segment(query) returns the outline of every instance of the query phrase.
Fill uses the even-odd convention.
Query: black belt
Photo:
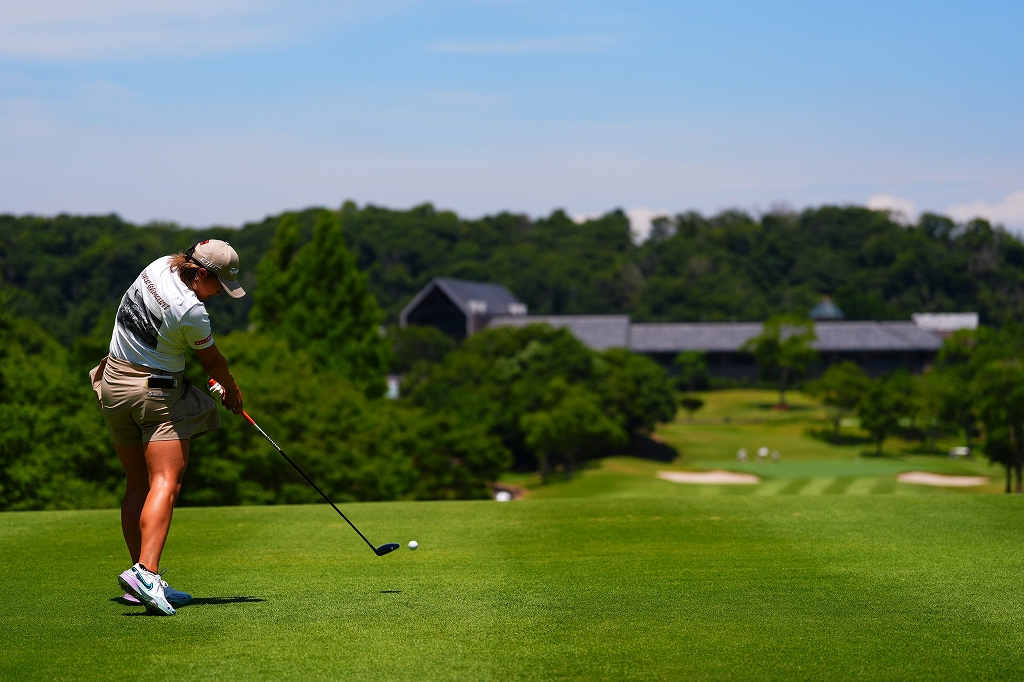
[[[176,379],[173,376],[161,374],[152,374],[147,378],[146,387],[149,389],[173,389],[177,387],[178,383]]]

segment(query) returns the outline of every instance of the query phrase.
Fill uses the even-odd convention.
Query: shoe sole
[[[135,588],[119,574],[118,579],[119,584],[125,593],[129,594],[139,600],[140,604],[144,604],[145,600]]]
[[[157,615],[168,616],[173,616],[176,612],[167,613],[162,609],[147,595],[136,589],[127,581],[119,575],[118,580],[120,585],[124,590],[137,598],[149,613]]]

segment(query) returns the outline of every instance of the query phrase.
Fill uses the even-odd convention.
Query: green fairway
[[[361,504],[346,509],[376,542],[418,540],[422,547],[376,558],[326,506],[193,508],[178,510],[164,561],[172,584],[198,597],[173,618],[139,617],[143,610],[119,604],[115,577],[127,564],[115,511],[0,513],[0,679],[296,679],[851,679],[1017,679],[1024,664],[1024,608],[1018,595],[1024,567],[1024,497],[991,495],[745,496],[665,496],[648,498]]]
[[[679,455],[673,463],[617,457],[588,462],[570,482],[558,473],[549,485],[542,485],[538,474],[508,474],[503,480],[527,488],[530,498],[630,497],[745,495],[910,495],[984,493],[1002,493],[1005,473],[982,458],[952,461],[943,456],[929,454],[922,444],[891,438],[886,441],[883,458],[874,456],[874,448],[855,425],[842,428],[843,444],[835,444],[814,432],[827,431],[828,425],[822,408],[799,392],[788,393],[789,411],[773,410],[779,393],[761,388],[707,392],[701,396],[707,403],[691,423],[681,412],[675,421],[660,428],[655,436],[675,448]],[[703,485],[674,483],[657,478],[658,471],[723,469],[757,475],[762,481],[757,485]],[[946,488],[899,483],[896,479],[899,472],[925,471],[943,474],[990,477],[989,484],[965,488]],[[763,446],[782,453],[778,463],[756,461],[756,450]],[[954,438],[938,442],[935,451],[942,453],[961,442]],[[747,449],[750,462],[740,463],[736,457],[739,448]]]

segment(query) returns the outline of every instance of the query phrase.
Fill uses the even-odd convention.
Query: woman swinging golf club
[[[245,295],[237,281],[239,256],[227,242],[209,239],[175,255],[160,258],[146,267],[125,294],[118,309],[108,357],[89,373],[118,456],[127,474],[127,486],[121,509],[122,532],[134,565],[117,577],[127,600],[141,602],[152,612],[173,616],[175,607],[188,602],[192,596],[169,587],[159,574],[159,564],[189,453],[190,440],[222,426],[215,402],[183,376],[186,349],[194,349],[205,371],[225,388],[221,400],[231,412],[242,413],[242,395],[229,370],[227,362],[214,343],[208,314],[203,302],[224,290],[234,299]]]

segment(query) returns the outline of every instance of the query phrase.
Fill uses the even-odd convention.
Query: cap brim
[[[228,296],[236,299],[245,296],[245,292],[237,281],[238,280],[226,280],[222,278],[218,278]]]

